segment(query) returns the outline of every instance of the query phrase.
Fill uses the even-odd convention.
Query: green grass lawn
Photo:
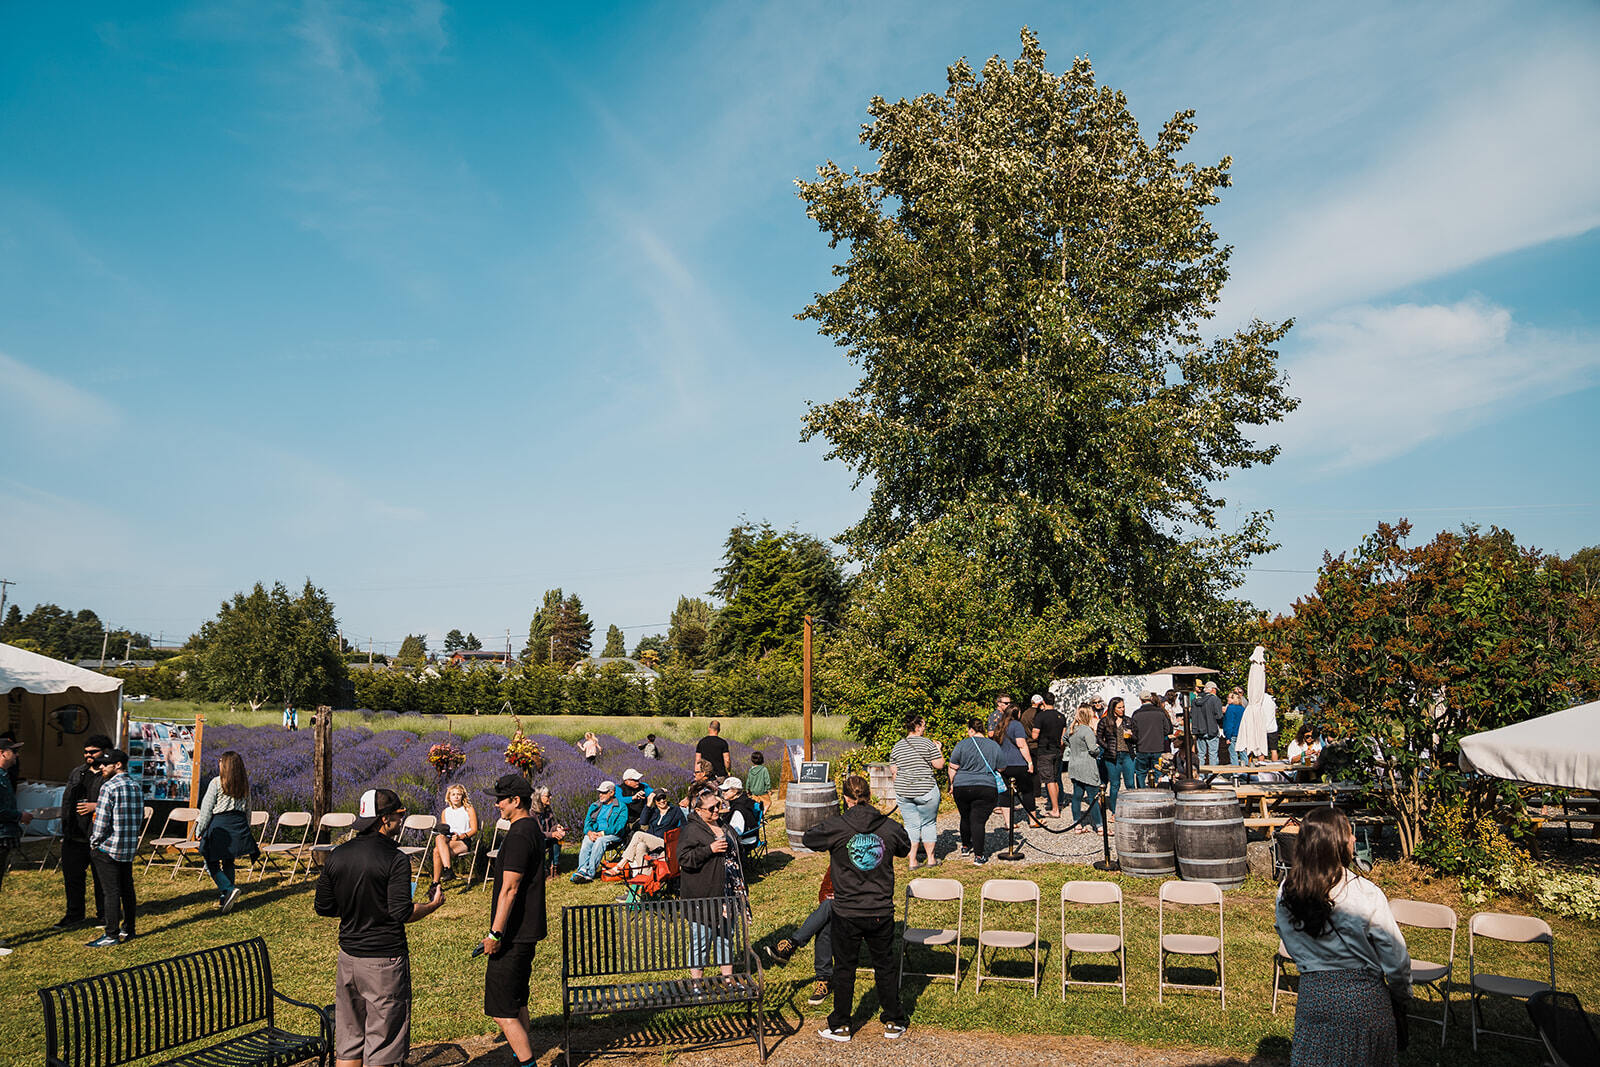
[[[914,1023],[962,1030],[1083,1035],[1155,1045],[1199,1046],[1240,1055],[1286,1055],[1293,1018],[1292,996],[1270,1015],[1273,885],[1255,881],[1226,895],[1228,1007],[1221,1009],[1214,994],[1170,993],[1162,1006],[1156,996],[1156,882],[1118,876],[1126,898],[1130,991],[1126,1008],[1114,990],[1074,991],[1062,1002],[1059,889],[1066,878],[1106,878],[1085,867],[1058,864],[980,868],[947,860],[935,873],[962,880],[968,893],[962,987],[907,978],[906,997]],[[336,923],[314,916],[310,880],[289,884],[274,875],[247,886],[247,895],[233,915],[216,915],[212,885],[203,875],[180,874],[176,883],[160,868],[137,876],[141,904],[139,939],[117,950],[84,949],[94,930],[57,934],[48,928],[62,910],[59,873],[12,870],[0,900],[0,934],[16,949],[0,965],[0,1065],[38,1063],[42,1047],[41,1018],[33,991],[38,987],[257,935],[269,941],[276,982],[290,996],[325,1004],[332,999]],[[488,893],[449,891],[441,911],[410,928],[415,992],[413,1039],[419,1043],[493,1032],[480,1010],[483,963],[467,958],[488,919]],[[1041,926],[1045,945],[1039,997],[1018,985],[988,985],[975,996],[970,973],[977,922],[977,891],[985,877],[1028,877],[1042,888]],[[780,855],[751,891],[757,935],[793,929],[813,908],[826,857]],[[1547,916],[1557,936],[1558,985],[1576,992],[1591,1010],[1600,1002],[1600,940],[1593,925]],[[809,946],[786,967],[769,971],[769,1003],[789,1025],[820,1026],[821,1012],[804,1008],[811,977]],[[1390,895],[1442,901],[1455,907],[1462,920],[1455,961],[1464,984],[1467,964],[1466,908],[1448,883],[1429,883],[1404,865],[1387,865],[1374,874]],[[1526,1065],[1533,1046],[1493,1037],[1473,1056],[1464,999],[1457,999],[1444,1061]],[[534,977],[533,1016],[545,1033],[538,1047],[559,1039],[560,960],[557,941],[542,946]],[[574,886],[564,880],[551,885],[549,904],[554,937],[562,904],[610,901],[618,888],[608,884]],[[1437,1029],[1415,1024],[1408,1063],[1441,1063]],[[1440,960],[1446,947],[1422,935],[1411,937],[1414,954]],[[1506,1026],[1528,1032],[1526,1013],[1519,1006],[1493,1012]],[[914,970],[944,970],[948,954],[935,959],[919,952],[910,959]],[[1512,966],[1502,947],[1480,950],[1480,966]],[[862,976],[856,995],[872,1000],[870,979]],[[999,974],[1022,975],[1025,966],[1001,964]],[[1204,918],[1195,914],[1192,931],[1205,932]],[[1095,915],[1074,915],[1091,929]],[[1098,977],[1074,965],[1075,977]],[[1099,916],[1115,926],[1115,911]]]
[[[541,733],[576,742],[589,730],[640,741],[651,732],[660,738],[691,743],[705,735],[707,719],[653,716],[600,718],[589,715],[522,716],[522,728],[529,733]],[[405,729],[421,734],[444,730],[464,739],[483,733],[510,735],[515,728],[512,715],[447,716],[405,715],[381,719],[366,717],[352,711],[335,713],[335,727],[364,726],[375,729]],[[182,720],[204,714],[207,724],[280,725],[283,709],[265,709],[253,712],[246,708],[230,709],[226,704],[178,700],[166,701],[152,700],[126,706],[130,717],[154,719],[169,717]],[[746,745],[762,737],[800,738],[802,734],[801,715],[721,719],[723,738]],[[813,717],[813,737],[819,740],[846,740],[846,716]],[[309,728],[310,709],[300,709],[301,729]]]

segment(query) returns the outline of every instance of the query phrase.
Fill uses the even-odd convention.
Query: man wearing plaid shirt
[[[90,838],[91,860],[99,874],[103,897],[103,912],[106,922],[103,936],[88,943],[88,947],[113,947],[134,937],[136,903],[132,862],[137,848],[143,812],[142,796],[138,786],[125,772],[129,756],[121,749],[110,749],[97,758],[96,765],[105,780],[100,792]]]

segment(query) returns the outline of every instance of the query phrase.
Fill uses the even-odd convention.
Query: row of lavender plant
[[[505,759],[508,737],[481,733],[465,740],[440,730],[420,735],[404,729],[383,728],[392,717],[375,716],[370,720],[379,730],[365,726],[336,728],[333,737],[333,803],[336,810],[355,811],[361,792],[377,786],[393,789],[412,812],[439,813],[447,786],[458,783],[466,785],[483,827],[493,827],[493,781],[510,770]],[[619,782],[626,768],[638,768],[650,785],[681,795],[693,777],[694,745],[659,739],[660,760],[647,760],[634,743],[608,734],[599,736],[604,753],[591,765],[572,743],[547,735],[529,735],[544,750],[545,766],[529,776],[534,786],[548,785],[558,819],[569,827],[578,828],[601,780]],[[288,731],[269,726],[218,725],[205,730],[205,759],[230,749],[241,754],[251,777],[253,805],[276,816],[285,812],[311,809],[313,737],[310,730]],[[746,774],[752,753],[759,747],[775,778],[784,752],[781,738],[759,738],[755,747],[730,742],[733,774]],[[427,758],[431,746],[452,743],[466,758],[449,776],[441,776]],[[818,744],[818,759],[837,758],[846,747],[841,741]]]

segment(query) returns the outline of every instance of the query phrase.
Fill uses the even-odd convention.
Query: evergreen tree
[[[780,534],[767,522],[757,526],[746,523],[732,528],[725,544],[725,558],[712,593],[725,601],[711,622],[711,653],[721,665],[799,644],[806,613],[830,621],[839,617],[846,601],[847,584],[839,561],[827,546],[812,536],[790,531]]]
[[[558,614],[553,623],[550,631],[551,663],[566,669],[589,655],[592,649],[593,626],[577,594],[571,594],[561,601]]]
[[[398,665],[410,668],[421,668],[426,662],[427,655],[426,634],[420,635],[408,634],[403,640],[400,648],[393,661]]]
[[[552,662],[551,639],[553,629],[563,610],[563,591],[559,587],[544,592],[542,606],[536,611],[530,624],[528,642],[522,653],[524,661],[534,664],[547,664]]]
[[[659,660],[667,646],[667,636],[660,634],[652,634],[640,638],[632,653],[632,658],[641,659],[645,651],[654,652]]]
[[[704,667],[709,653],[713,611],[710,604],[701,598],[680,596],[676,607],[671,614],[666,644],[670,661],[676,665],[692,669]]]
[[[481,640],[476,637],[474,633],[468,632],[462,646],[465,650],[474,651],[482,650],[482,645]]]
[[[451,629],[447,634],[443,643],[443,651],[447,653],[463,649],[467,646],[461,631],[458,629]]]
[[[606,657],[622,657],[626,656],[625,640],[623,632],[617,625],[613,624],[608,627],[605,644],[601,656]]]

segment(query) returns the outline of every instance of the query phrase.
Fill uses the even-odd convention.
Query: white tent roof
[[[0,644],[0,693],[6,693],[19,687],[31,693],[44,695],[62,693],[73,687],[87,693],[113,693],[123,685],[123,680],[101,674],[7,644]]]
[[[1465,737],[1460,741],[1464,768],[1505,779],[1566,788],[1600,790],[1600,700],[1493,730]]]

